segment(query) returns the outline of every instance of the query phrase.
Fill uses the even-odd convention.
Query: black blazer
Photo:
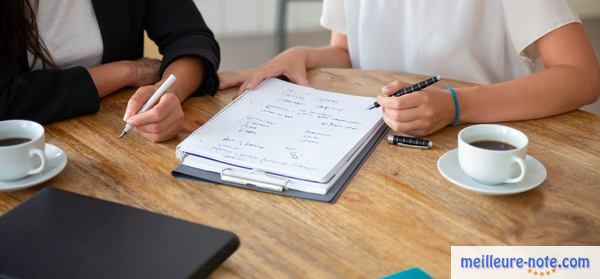
[[[212,94],[217,90],[219,83],[217,72],[220,61],[220,50],[212,32],[210,31],[192,0],[92,0],[104,47],[102,63],[106,63],[121,60],[134,60],[143,57],[143,31],[146,30],[149,36],[158,46],[163,58],[160,70],[161,75],[166,67],[174,60],[183,56],[191,56],[201,58],[205,68],[205,76],[202,84],[195,94],[208,93]],[[19,63],[16,67],[17,75],[12,72],[5,51],[0,52],[0,120],[16,118],[33,120],[42,123],[46,123],[98,111],[100,103],[98,92],[87,70],[82,67],[30,71],[26,51],[23,50]],[[0,49],[2,49],[3,37],[0,33]]]

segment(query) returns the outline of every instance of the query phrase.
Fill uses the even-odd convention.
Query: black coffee
[[[6,138],[0,139],[0,146],[8,146],[21,144],[27,142],[31,140],[32,139],[27,138],[15,137],[11,138]]]
[[[516,149],[516,147],[510,144],[498,141],[488,140],[482,140],[480,141],[476,141],[469,143],[474,146],[485,149],[502,151],[505,150],[511,150]]]

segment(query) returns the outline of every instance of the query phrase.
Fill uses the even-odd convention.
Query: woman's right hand
[[[302,85],[308,86],[306,63],[307,65],[308,52],[306,48],[298,47],[286,50],[274,58],[260,66],[259,68],[251,70],[242,70],[225,72],[219,73],[220,83],[219,91],[221,90],[240,85],[238,95],[247,90],[255,89],[262,80],[273,77],[284,76],[290,81]]]
[[[146,57],[136,60],[130,62],[133,67],[133,80],[130,86],[136,87],[140,87],[157,83],[160,79],[159,72],[161,61],[157,59],[145,58]]]

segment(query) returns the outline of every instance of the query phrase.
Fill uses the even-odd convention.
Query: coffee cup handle
[[[527,170],[525,161],[522,158],[518,157],[514,157],[513,159],[519,166],[521,171],[519,176],[515,178],[508,179],[503,183],[516,183],[520,182],[524,179]]]
[[[44,151],[39,149],[32,149],[30,152],[30,157],[34,157],[35,156],[39,157],[41,162],[39,167],[38,167],[35,169],[29,171],[27,175],[31,175],[39,173],[46,167],[47,161]]]

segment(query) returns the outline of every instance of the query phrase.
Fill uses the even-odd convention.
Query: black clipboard
[[[191,167],[180,164],[172,172],[173,177],[188,179],[198,181],[210,182],[238,187],[251,190],[280,195],[323,202],[335,203],[343,191],[360,168],[381,140],[388,130],[388,126],[382,125],[361,152],[344,172],[337,181],[328,191],[325,195],[304,192],[295,190],[273,191],[253,186],[234,183],[221,180],[221,173],[212,172]]]
[[[230,232],[120,204],[78,194],[47,186],[29,199],[0,217],[0,278],[194,278],[206,278],[240,246],[239,237]]]

